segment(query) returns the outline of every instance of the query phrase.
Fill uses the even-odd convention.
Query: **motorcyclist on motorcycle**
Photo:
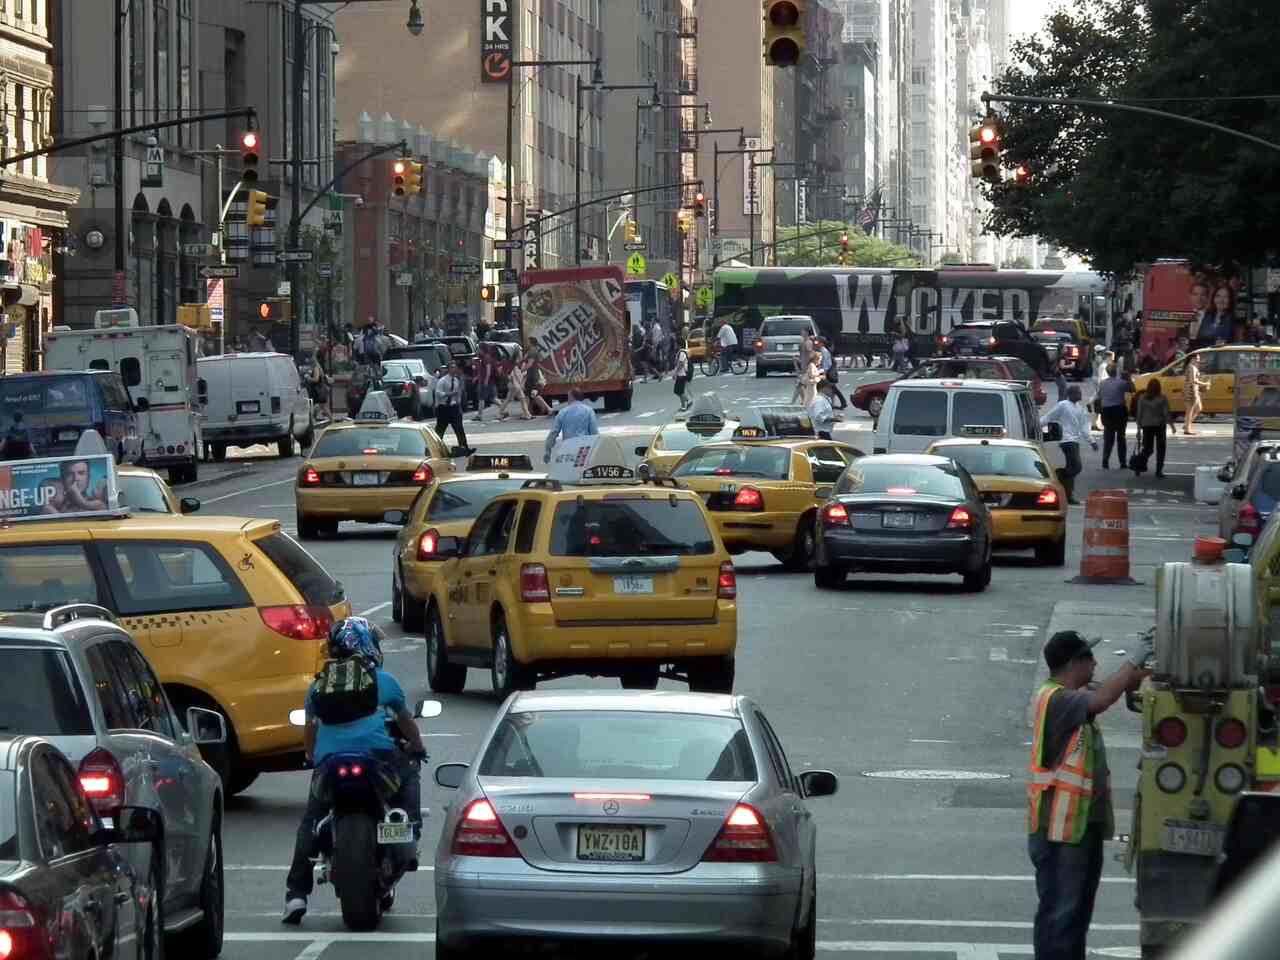
[[[416,860],[421,827],[420,776],[421,763],[426,757],[426,750],[399,682],[383,668],[382,631],[363,617],[348,617],[333,624],[329,636],[329,655],[335,662],[357,657],[377,678],[377,710],[348,723],[324,723],[317,714],[317,703],[320,681],[313,683],[305,702],[307,718],[304,734],[305,753],[313,772],[306,808],[297,833],[293,857],[287,880],[283,924],[298,925],[307,911],[307,898],[313,890],[313,859],[316,855],[315,826],[329,813],[329,802],[321,787],[326,758],[339,753],[366,753],[397,773],[401,788],[387,802],[408,812],[415,825],[415,844],[410,856]],[[387,731],[388,712],[406,745],[402,751]]]

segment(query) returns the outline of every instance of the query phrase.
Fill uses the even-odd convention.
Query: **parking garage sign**
[[[482,83],[509,83],[511,79],[513,48],[513,19],[511,15],[511,0],[480,0],[481,14],[482,69]]]

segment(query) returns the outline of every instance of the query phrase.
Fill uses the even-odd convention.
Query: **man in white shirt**
[[[717,340],[721,357],[720,369],[721,373],[729,368],[728,360],[733,351],[737,348],[739,341],[736,333],[728,321],[724,320],[717,334]]]
[[[831,440],[835,422],[838,418],[835,414],[830,399],[830,395],[834,387],[830,382],[825,382],[820,385],[817,397],[808,406],[807,410],[812,421],[818,437],[825,440]]]
[[[446,374],[438,379],[435,385],[436,433],[443,440],[445,431],[452,426],[460,448],[469,448],[463,424],[463,406],[465,395],[465,383],[459,364],[455,361],[450,364]]]
[[[1080,443],[1087,442],[1096,452],[1097,444],[1090,435],[1090,415],[1081,404],[1082,392],[1078,384],[1068,386],[1066,399],[1061,400],[1040,419],[1042,428],[1051,423],[1059,423],[1063,435],[1059,444],[1067,464],[1057,472],[1066,490],[1069,503],[1078,505],[1079,501],[1074,497],[1074,479],[1083,470],[1080,454]]]

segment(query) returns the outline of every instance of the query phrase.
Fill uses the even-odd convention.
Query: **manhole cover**
[[[867,771],[862,774],[870,778],[881,779],[910,780],[949,781],[974,780],[999,780],[1010,779],[1010,774],[975,771],[935,769],[917,769],[910,770]]]

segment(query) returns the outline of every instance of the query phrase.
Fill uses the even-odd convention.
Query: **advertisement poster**
[[[1260,439],[1280,439],[1280,358],[1262,352],[1245,351],[1240,354],[1236,373],[1233,462],[1241,463],[1250,445]]]
[[[621,270],[615,266],[564,270],[525,272],[522,282],[523,335],[526,350],[535,356],[551,392],[574,385],[622,384],[631,377],[629,327],[624,299],[624,280]]]
[[[0,463],[0,521],[10,522],[53,517],[74,517],[100,514],[117,510],[118,502],[113,461],[111,455],[91,455],[15,461]]]

